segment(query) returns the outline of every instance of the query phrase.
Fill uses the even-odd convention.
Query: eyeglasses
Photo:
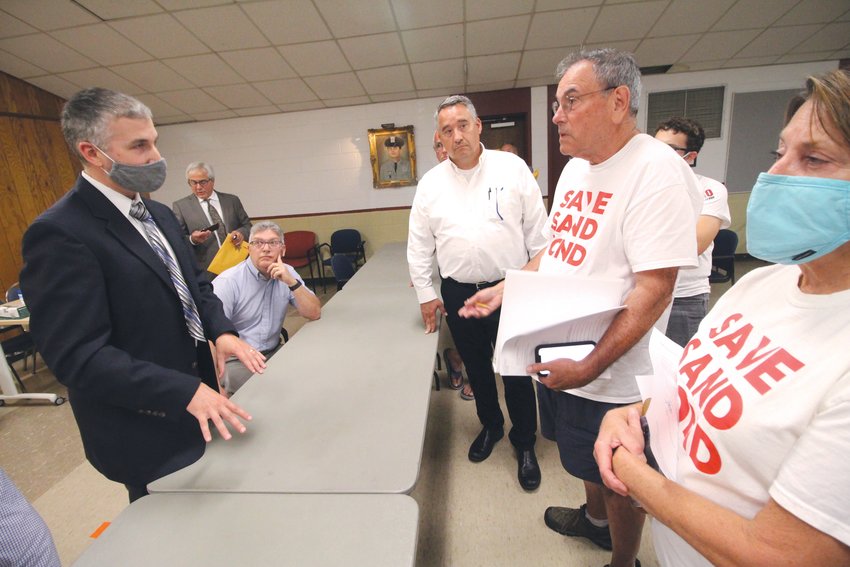
[[[211,182],[212,181],[209,177],[205,179],[197,180],[191,180],[193,179],[188,180],[189,185],[194,187],[197,186],[205,186]]]
[[[676,152],[682,152],[682,156],[688,153],[688,149],[671,144],[666,144]]]
[[[553,101],[551,108],[553,115],[557,114],[558,110],[563,107],[565,113],[571,112],[575,104],[585,97],[592,95],[609,91],[618,87],[613,86],[579,95],[565,95],[564,98],[565,104],[562,105],[558,100]]]
[[[272,240],[268,241],[264,240],[252,240],[248,243],[252,246],[261,249],[267,245],[270,249],[277,249],[284,245],[281,240]]]

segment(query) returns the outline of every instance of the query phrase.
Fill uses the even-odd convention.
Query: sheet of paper
[[[501,315],[494,356],[494,369],[505,375],[527,375],[525,368],[534,361],[534,348],[541,344],[589,340],[598,341],[619,309],[624,285],[622,280],[610,278],[585,278],[560,274],[545,274],[538,272],[515,270],[507,270]]]
[[[677,373],[683,349],[655,328],[651,334],[649,348],[654,374],[647,376],[637,376],[636,379],[642,398],[652,400],[646,415],[650,430],[650,445],[662,471],[669,478],[676,481],[677,459],[679,443]]]

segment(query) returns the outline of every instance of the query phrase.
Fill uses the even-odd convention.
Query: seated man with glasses
[[[173,202],[173,210],[194,252],[200,267],[206,270],[220,248],[227,239],[238,245],[248,237],[251,226],[249,218],[239,198],[235,195],[215,191],[215,175],[212,165],[202,162],[193,162],[186,168],[186,178],[192,194]],[[208,273],[211,278],[216,275]]]
[[[263,221],[252,226],[249,241],[249,257],[235,266],[222,272],[213,282],[214,292],[223,304],[225,314],[235,327],[240,337],[268,359],[279,349],[282,325],[289,305],[293,305],[300,315],[310,320],[319,319],[321,310],[320,301],[304,284],[296,270],[282,261],[285,249],[282,229],[275,222]],[[228,395],[235,393],[253,373],[236,358],[227,360],[223,386]]]

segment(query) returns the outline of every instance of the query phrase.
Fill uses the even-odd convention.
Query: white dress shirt
[[[504,278],[506,269],[520,269],[547,243],[542,233],[546,220],[540,189],[524,161],[511,153],[486,150],[483,146],[478,165],[469,170],[461,170],[450,160],[446,160],[426,173],[418,185],[410,216],[408,243],[408,258],[410,275],[420,304],[438,298],[432,281],[433,263],[435,256],[442,277],[465,283],[490,282]]]

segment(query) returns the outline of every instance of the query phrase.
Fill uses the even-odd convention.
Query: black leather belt
[[[490,282],[481,282],[471,283],[459,282],[449,277],[447,277],[442,279],[444,281],[463,288],[470,289],[480,290],[481,289],[492,287],[504,281],[504,279],[502,279]]]

